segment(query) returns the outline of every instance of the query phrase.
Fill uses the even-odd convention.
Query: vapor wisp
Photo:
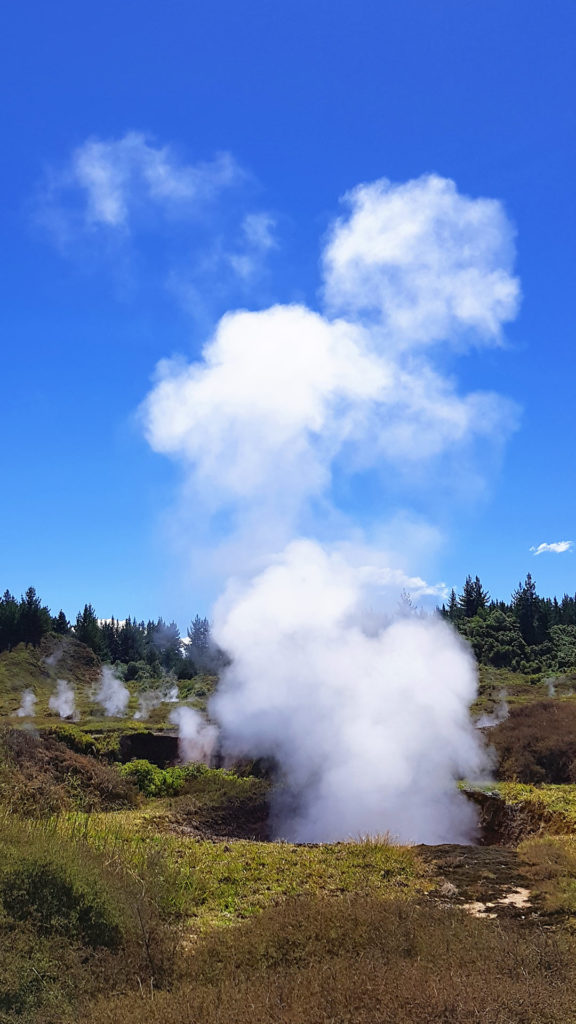
[[[31,689],[25,689],[22,694],[20,707],[16,711],[15,713],[17,717],[33,717],[35,714],[35,706],[37,702],[37,697]]]
[[[382,180],[360,186],[345,197],[346,210],[328,233],[322,257],[323,308],[318,312],[301,305],[279,305],[256,312],[236,311],[223,316],[197,362],[160,364],[158,379],[142,410],[151,447],[182,461],[187,469],[186,496],[193,510],[194,530],[213,551],[213,581],[228,577],[214,613],[214,639],[231,659],[209,710],[219,724],[223,751],[231,756],[273,756],[281,769],[283,798],[275,809],[277,834],[290,839],[324,841],[389,831],[403,840],[438,842],[465,840],[474,834],[474,814],[455,786],[457,776],[474,776],[484,766],[482,740],[467,713],[477,689],[472,656],[450,627],[433,617],[393,616],[401,590],[442,600],[444,586],[427,584],[419,575],[420,537],[434,535],[435,525],[398,530],[396,512],[427,486],[432,508],[457,479],[478,487],[477,463],[515,427],[516,411],[511,402],[491,392],[461,393],[446,363],[470,345],[498,345],[503,325],[516,315],[520,288],[513,274],[514,233],[499,202],[462,196],[451,181],[432,175],[398,185]],[[194,559],[203,570],[207,564],[199,547]]]
[[[58,679],[55,693],[53,693],[49,699],[49,709],[57,713],[62,719],[78,719],[75,704],[75,696],[74,689],[69,682],[63,679]]]
[[[125,713],[130,697],[130,693],[123,680],[118,677],[111,666],[102,666],[99,686],[94,699],[103,707],[106,717],[122,717]]]
[[[178,727],[179,758],[184,762],[202,762],[209,763],[218,741],[218,730],[216,726],[207,722],[196,710],[185,706],[182,706],[170,712],[169,721]]]

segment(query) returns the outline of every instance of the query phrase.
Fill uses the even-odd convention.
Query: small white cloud
[[[563,541],[548,543],[542,543],[537,546],[531,546],[530,551],[537,555],[548,552],[560,554],[573,549],[574,545],[573,541],[567,540]]]
[[[72,220],[76,227],[87,229],[98,227],[124,231],[129,230],[134,213],[145,205],[157,209],[195,212],[225,189],[235,185],[244,178],[244,173],[229,153],[217,154],[212,161],[191,164],[180,161],[169,145],[159,146],[142,133],[132,131],[117,139],[105,140],[97,138],[88,139],[73,152],[68,164],[62,171],[52,174],[45,199],[48,215],[43,218],[47,223]]]

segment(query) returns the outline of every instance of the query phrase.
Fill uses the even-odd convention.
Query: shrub
[[[490,740],[498,754],[497,778],[536,783],[564,783],[576,781],[576,705],[566,702],[560,702],[549,700],[514,707],[505,721],[490,730]]]
[[[500,1024],[565,1024],[573,1019],[573,992],[576,978],[573,941],[537,930],[526,931],[527,925],[493,925],[456,910],[362,897],[320,899],[299,897],[263,912],[259,917],[233,929],[219,929],[198,946],[187,981],[168,992],[159,992],[141,1002],[123,998],[98,1002],[84,1017],[85,1024],[165,1024],[229,1024],[291,1024],[302,1021],[318,1024],[429,1024],[433,1022]]]
[[[182,789],[186,781],[186,769],[176,767],[161,769],[146,759],[135,759],[120,767],[120,771],[122,776],[135,784],[146,797],[176,796]]]
[[[134,759],[120,767],[120,772],[123,777],[133,783],[146,797],[163,797],[176,796],[182,792],[190,781],[211,773],[205,764],[199,762],[179,767],[170,767],[162,769],[153,764],[148,759]]]
[[[44,731],[44,735],[51,737],[77,753],[94,756],[99,753],[98,743],[92,735],[86,733],[77,726],[66,723],[62,723],[50,727]]]
[[[0,800],[22,813],[38,816],[42,816],[73,809],[88,810],[116,809],[135,805],[138,797],[137,791],[114,767],[85,754],[77,753],[51,736],[37,736],[19,730],[9,729],[0,734],[0,762],[3,766],[0,776]]]
[[[116,913],[109,895],[103,887],[95,884],[93,880],[73,873],[70,867],[55,862],[47,857],[25,858],[14,866],[0,874],[0,896],[5,910],[14,920],[31,922],[41,934],[59,933],[78,940],[92,947],[102,946],[113,950],[120,945],[121,932]]]

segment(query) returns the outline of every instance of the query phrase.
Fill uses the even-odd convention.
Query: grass
[[[0,652],[0,718],[11,719],[18,728],[26,724],[26,720],[13,717],[20,705],[22,692],[30,688],[37,698],[33,722],[36,728],[47,728],[59,722],[59,716],[49,708],[49,700],[55,689],[57,678],[65,678],[74,687],[76,708],[80,716],[79,729],[101,732],[144,728],[143,724],[133,718],[139,707],[140,684],[133,682],[125,683],[131,694],[123,719],[106,717],[94,698],[100,671],[100,663],[91,650],[68,636],[63,639],[49,634],[38,647],[25,647],[22,643],[11,651]],[[215,687],[216,680],[214,676],[204,674],[178,683],[182,699],[197,710],[205,711],[208,700]],[[164,703],[150,712],[148,724],[159,730],[172,727],[167,719],[172,706]],[[166,686],[166,679],[149,680],[150,689]],[[52,665],[45,659],[60,649],[60,658]]]
[[[576,784],[568,784],[554,785],[550,784],[534,785],[515,782],[500,782],[491,788],[495,788],[508,804],[531,803],[558,817],[559,821],[565,824],[567,832],[576,831]]]
[[[434,1022],[449,1024],[569,1024],[576,1019],[572,994],[576,980],[574,942],[569,938],[533,931],[528,942],[520,927],[496,927],[459,912],[382,899],[372,895],[335,898],[302,897],[271,908],[238,928],[213,932],[204,939],[191,960],[188,977],[168,991],[140,997],[99,1000],[83,1015],[86,1024],[153,1024],[302,1024],[430,1024]]]
[[[410,848],[390,845],[385,839],[315,846],[300,846],[284,843],[266,843],[240,840],[221,843],[166,833],[161,818],[171,821],[174,801],[134,811],[120,811],[113,815],[77,815],[58,820],[57,829],[65,836],[80,834],[90,846],[106,856],[119,858],[138,874],[144,872],[150,864],[158,864],[157,893],[163,909],[202,929],[244,919],[298,894],[333,896],[344,893],[370,893],[374,895],[413,898],[429,891],[435,885],[424,864]]]

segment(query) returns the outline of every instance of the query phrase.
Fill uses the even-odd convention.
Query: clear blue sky
[[[430,172],[452,178],[464,194],[499,198],[517,229],[517,269],[524,293],[520,315],[506,330],[506,346],[461,358],[456,371],[463,387],[492,388],[520,403],[522,422],[488,476],[487,494],[474,505],[455,509],[434,575],[458,586],[467,572],[478,573],[493,595],[505,597],[529,569],[543,594],[576,590],[576,554],[529,554],[531,545],[576,538],[574,318],[576,136],[576,8],[572,0],[338,0],[252,0],[246,5],[233,0],[135,0],[47,4],[24,0],[5,6],[0,31],[3,274],[2,291],[0,586],[18,593],[33,583],[50,606],[72,615],[89,599],[101,615],[174,616],[184,625],[189,615],[206,610],[211,596],[181,570],[180,556],[170,541],[170,511],[178,497],[179,467],[149,450],[135,416],[158,360],[179,353],[195,355],[215,318],[238,303],[258,309],[275,301],[316,301],[320,241],[346,189],[382,176],[399,182]],[[120,140],[130,132],[142,133],[189,165],[229,152],[244,172],[209,215],[190,215],[183,223],[148,221],[145,213],[128,241],[99,245],[75,236],[65,177],[73,154],[91,138]],[[203,267],[203,260],[250,211],[271,211],[276,238],[260,271],[241,280]]]

